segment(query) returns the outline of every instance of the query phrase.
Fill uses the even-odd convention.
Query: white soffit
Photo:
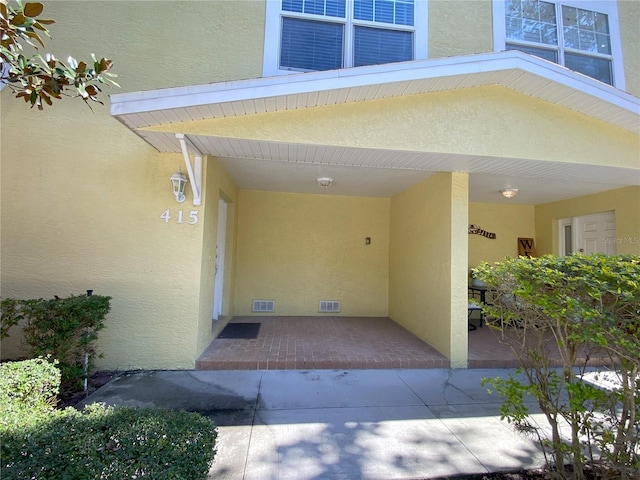
[[[640,99],[559,65],[516,51],[500,52],[431,60],[424,60],[391,64],[236,81],[111,95],[111,114],[132,130],[164,124],[175,124],[178,132],[180,123],[199,120],[338,104],[375,99],[490,85],[500,85],[523,94],[551,102],[640,135]],[[154,146],[163,152],[167,147]]]

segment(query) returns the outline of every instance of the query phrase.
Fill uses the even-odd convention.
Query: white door
[[[616,235],[615,212],[606,212],[602,213],[584,216],[575,218],[576,243],[575,244],[577,252],[589,254],[594,253],[604,253],[608,255],[616,255]]]
[[[212,319],[217,320],[222,313],[224,274],[225,243],[226,239],[227,211],[227,204],[223,199],[219,199],[218,210],[217,235],[216,246],[215,266],[213,306]]]

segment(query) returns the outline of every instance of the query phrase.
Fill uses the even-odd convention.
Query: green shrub
[[[21,320],[25,320],[23,333],[32,357],[49,356],[58,361],[62,376],[62,388],[77,389],[82,387],[82,382],[91,368],[97,353],[95,346],[98,336],[98,332],[104,328],[104,320],[110,309],[110,296],[95,296],[79,295],[66,298],[22,300],[2,299],[2,329],[0,333],[6,336],[9,328]]]
[[[22,302],[23,301],[11,298],[0,298],[0,340],[9,336],[8,331],[14,326],[18,324],[23,317],[22,306]]]
[[[45,420],[19,429],[15,428],[2,433],[1,476],[3,480],[35,479],[52,480],[62,479],[69,480],[147,478],[161,480],[206,479],[215,452],[216,428],[211,420],[196,413],[155,409],[115,408],[93,403],[81,413],[72,408],[56,411]]]
[[[8,362],[0,364],[0,427],[7,427],[11,424],[20,424],[53,410],[57,402],[57,397],[60,381],[60,372],[53,363],[41,358],[16,362]]]
[[[53,401],[58,390],[60,375],[55,366],[43,359],[2,364],[0,387],[0,477],[4,480],[40,479],[45,480],[133,479],[141,477],[162,480],[196,480],[206,478],[215,453],[216,427],[211,420],[196,413],[155,409],[115,408],[97,404],[90,405],[81,411],[71,408],[57,410],[53,408]]]
[[[558,478],[584,479],[584,465],[602,469],[616,478],[634,478],[640,468],[639,438],[640,426],[640,256],[609,256],[595,254],[571,256],[509,259],[492,266],[485,264],[476,269],[476,275],[494,290],[493,305],[484,308],[486,314],[500,320],[491,327],[498,330],[500,339],[508,343],[519,360],[527,383],[513,377],[509,379],[486,379],[505,399],[501,412],[503,417],[530,431],[540,432],[528,419],[528,411],[522,399],[528,394],[535,397],[551,428],[551,441],[539,437],[550,459],[551,472]],[[613,389],[598,388],[584,379],[588,360],[593,353],[608,355],[616,370],[619,386]],[[562,424],[569,425],[569,437],[566,443],[561,434]],[[561,367],[556,368],[554,350],[560,354]],[[562,469],[568,462],[572,467],[570,474]]]

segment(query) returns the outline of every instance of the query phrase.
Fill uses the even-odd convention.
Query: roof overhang
[[[550,102],[633,133],[640,136],[640,99],[559,65],[516,51],[501,52],[326,71],[128,93],[111,96],[111,114],[160,152],[180,152],[181,148],[175,134],[183,133],[186,123],[203,120],[309,108],[485,86],[501,86],[528,96]],[[350,176],[354,181],[342,191],[332,188],[333,193],[345,194],[389,196],[437,171],[465,171],[478,176],[469,183],[487,191],[495,187],[488,184],[500,175],[507,176],[500,181],[507,182],[516,175],[528,182],[541,178],[538,197],[518,197],[524,203],[538,203],[630,185],[640,185],[640,160],[638,169],[592,166],[533,160],[482,157],[351,148],[328,145],[299,145],[211,135],[189,135],[189,139],[201,154],[218,156],[241,188],[309,192],[303,188],[290,186],[309,174],[308,168],[324,176],[338,170],[341,175]],[[355,179],[364,177],[363,167],[367,168],[368,187],[355,187]],[[485,201],[491,196],[474,196],[471,191],[470,200]],[[567,180],[585,183],[567,190]],[[551,191],[552,181],[558,181],[557,195]],[[153,126],[174,126],[155,132]],[[341,159],[333,164],[328,159]],[[506,173],[514,165],[513,174]],[[259,180],[254,174],[260,170]]]
[[[559,65],[516,51],[494,53],[407,62],[237,81],[118,94],[111,96],[111,114],[131,129],[225,117],[314,107],[385,98],[490,85],[500,85],[526,95],[545,100],[633,132],[640,135],[640,99]]]

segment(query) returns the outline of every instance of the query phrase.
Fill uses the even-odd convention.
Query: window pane
[[[568,255],[572,254],[572,226],[570,225],[565,225],[564,228],[564,255]]]
[[[373,4],[374,0],[355,0],[354,5],[354,18],[360,20],[373,21]]]
[[[283,18],[281,45],[280,68],[298,70],[328,70],[342,68],[343,32],[343,24],[288,18]]]
[[[565,66],[570,69],[581,73],[607,84],[612,85],[611,61],[609,59],[605,59],[570,53],[565,53]]]
[[[608,19],[606,14],[594,13],[595,25],[595,30],[600,33],[609,34]]]
[[[537,48],[533,47],[518,45],[510,44],[506,44],[506,50],[516,50],[521,51],[528,54],[536,56],[555,63],[558,63],[557,55],[557,51],[552,49]]]
[[[580,42],[579,29],[572,27],[567,28],[565,27],[563,32],[564,36],[564,46],[572,48],[579,49]]]
[[[342,18],[345,18],[345,0],[326,0],[326,16],[330,16]]]
[[[325,8],[324,0],[305,0],[304,3],[304,10],[303,8],[304,13],[311,14],[324,15],[324,6]]]
[[[368,21],[372,21],[391,24],[404,25],[414,25],[414,0],[354,0],[354,19]]]
[[[303,0],[282,0],[282,9],[286,11],[298,12],[302,12],[303,10]]]
[[[552,3],[533,0],[526,0],[520,1],[508,0],[506,3],[506,10],[505,22],[507,38],[513,40],[522,40],[537,43],[541,43],[549,45],[557,45],[557,33],[555,7]]]
[[[581,30],[579,35],[580,39],[580,50],[586,51],[593,52],[597,51],[597,47],[596,43],[595,34],[593,31],[589,31]]]
[[[413,35],[411,32],[381,29],[362,27],[355,27],[354,38],[354,66],[371,65],[413,60]]]
[[[396,1],[395,22],[396,25],[407,25],[414,26],[414,5],[413,0],[404,2],[402,1]]]
[[[319,15],[323,15],[344,18],[345,16],[345,0],[282,0],[282,10],[287,11]]]
[[[608,35],[598,33],[596,34],[597,50],[598,53],[606,54],[610,55],[611,53],[610,40],[610,36]]]
[[[394,23],[394,5],[393,1],[375,0],[375,6],[374,19],[376,22],[380,22],[392,24]]]
[[[563,6],[562,12],[564,39],[564,46],[588,52],[595,52],[607,54],[611,53],[609,29],[607,15],[577,8]]]

